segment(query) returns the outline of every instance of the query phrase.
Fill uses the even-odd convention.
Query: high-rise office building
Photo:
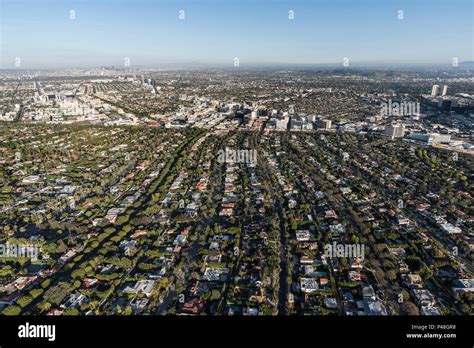
[[[439,85],[433,85],[431,93],[431,96],[434,97],[438,95],[439,87]]]
[[[447,85],[444,85],[442,91],[442,96],[446,96],[447,95],[448,87]]]
[[[389,137],[391,139],[400,138],[404,136],[405,130],[405,126],[402,124],[392,124],[385,127],[385,135]]]

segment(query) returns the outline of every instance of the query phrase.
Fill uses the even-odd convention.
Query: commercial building
[[[440,144],[446,144],[450,143],[451,139],[451,135],[447,134],[429,133],[412,133],[407,137],[410,139],[419,141],[427,143],[427,145]]]
[[[445,96],[447,95],[448,87],[449,86],[445,85],[443,87],[442,94],[440,95]]]
[[[332,124],[331,120],[318,120],[316,124],[318,129],[323,129],[327,130],[331,128]]]
[[[404,136],[405,128],[406,127],[402,124],[392,124],[385,127],[385,135],[389,137],[391,139],[400,138]]]

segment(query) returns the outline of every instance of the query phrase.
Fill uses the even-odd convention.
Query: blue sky
[[[473,60],[473,6],[470,0],[125,0],[1,0],[1,68],[13,68],[16,56],[20,58],[22,68],[54,68],[110,65],[123,66],[125,57],[129,57],[131,66],[159,66],[171,63],[182,64],[222,64],[232,66],[234,57],[239,57],[241,67],[247,64],[283,63],[301,64],[336,63],[347,57],[354,62],[445,63],[449,65],[455,56],[461,61]],[[178,19],[180,9],[185,11],[185,20]],[[290,10],[294,10],[294,19],[290,20],[288,16]],[[398,10],[403,10],[403,20],[398,19]],[[75,19],[70,19],[70,10],[75,11]]]

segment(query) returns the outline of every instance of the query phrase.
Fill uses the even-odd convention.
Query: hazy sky
[[[124,66],[125,58],[129,58],[131,66],[158,66],[167,63],[233,64],[234,57],[239,57],[241,67],[246,64],[275,63],[337,63],[348,57],[350,62],[451,63],[454,56],[460,61],[473,60],[473,5],[471,0],[84,0],[1,0],[1,68],[15,68],[15,58],[21,58],[21,68],[53,68],[109,65]],[[179,20],[179,10],[184,10],[185,20]],[[403,10],[403,19],[398,19],[398,10]],[[294,11],[294,19],[289,19],[289,10]],[[75,18],[70,20],[71,10],[75,12]]]

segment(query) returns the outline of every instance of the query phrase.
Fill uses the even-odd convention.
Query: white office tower
[[[405,128],[406,127],[402,124],[392,124],[385,127],[385,135],[389,137],[391,139],[400,138],[404,136]]]
[[[253,110],[251,113],[251,118],[252,120],[257,119],[259,115],[259,111],[257,110]]]
[[[433,85],[431,95],[432,97],[436,97],[438,94],[439,89],[439,85]]]
[[[448,87],[449,86],[445,85],[444,84],[442,92],[442,96],[446,96],[447,95]]]

